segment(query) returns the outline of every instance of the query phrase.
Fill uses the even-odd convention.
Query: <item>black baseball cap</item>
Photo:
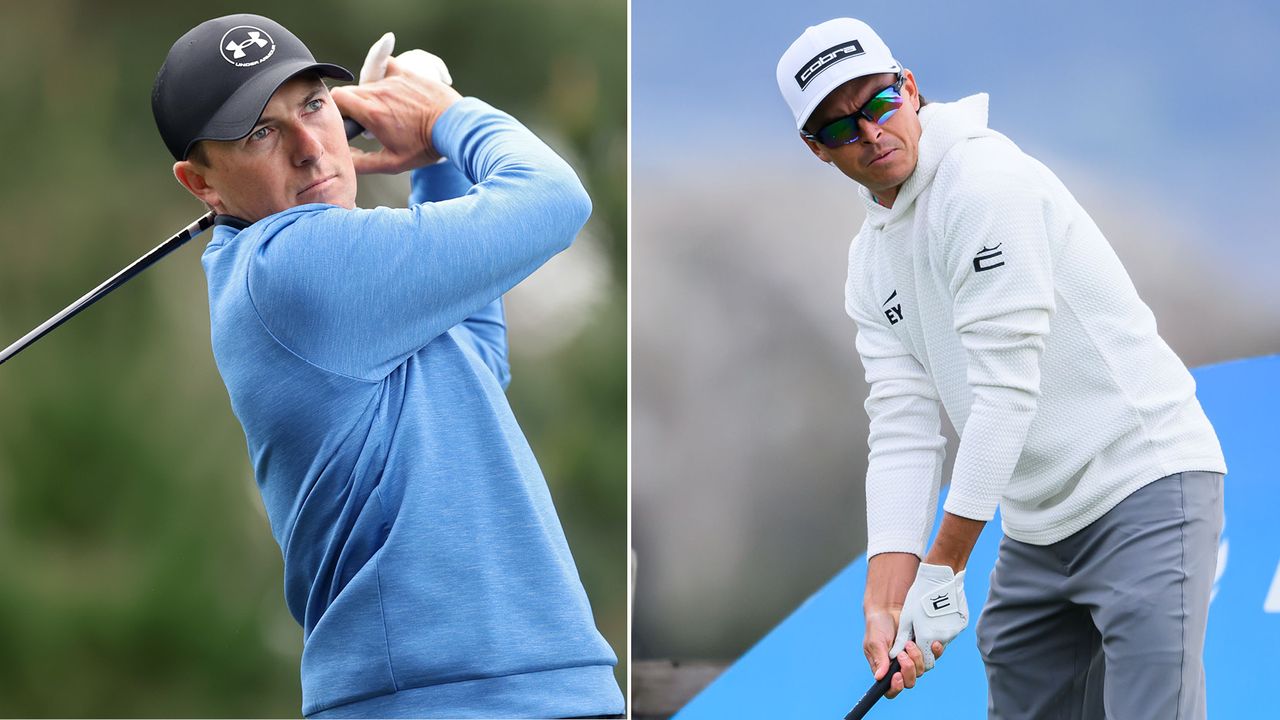
[[[209,20],[190,30],[174,43],[156,77],[152,94],[152,109],[160,134],[175,160],[184,160],[196,142],[203,140],[237,140],[249,134],[274,93],[285,82],[299,73],[310,70],[322,75],[347,81],[354,80],[352,73],[339,65],[317,62],[303,42],[283,26],[269,18],[252,14],[235,14]]]

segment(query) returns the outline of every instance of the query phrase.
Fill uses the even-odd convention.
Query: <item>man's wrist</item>
[[[967,564],[967,557],[962,557],[956,554],[950,554],[940,551],[936,548],[930,550],[923,562],[932,565],[943,566],[950,567],[956,574],[964,570]]]
[[[985,525],[985,521],[970,519],[945,511],[942,523],[933,545],[925,555],[924,562],[933,565],[947,566],[957,573],[965,569],[971,552],[981,532]]]
[[[917,556],[911,553],[890,552],[877,554],[868,560],[868,577],[864,600],[864,612],[868,613],[877,611],[890,612],[896,616],[900,611],[907,592],[914,580],[920,560]]]
[[[441,157],[456,159],[461,150],[461,144],[467,136],[468,132],[485,113],[494,111],[491,107],[476,98],[465,96],[451,103],[439,113],[431,124],[430,135],[431,145]]]
[[[896,602],[883,600],[876,600],[864,599],[863,612],[866,617],[878,614],[890,615],[896,619],[901,613],[903,605],[901,600]]]

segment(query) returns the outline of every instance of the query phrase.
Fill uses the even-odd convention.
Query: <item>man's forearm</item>
[[[915,578],[920,561],[918,557],[912,553],[891,552],[877,554],[869,559],[867,581],[864,596],[864,612],[891,610],[896,613],[901,608],[907,592]]]
[[[956,573],[964,569],[973,548],[986,523],[982,521],[969,519],[946,512],[937,536],[924,561],[930,564],[950,566]]]

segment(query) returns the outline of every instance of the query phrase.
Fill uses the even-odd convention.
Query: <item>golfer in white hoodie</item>
[[[1223,454],[1184,365],[1158,334],[1155,321],[1099,228],[1053,173],[987,124],[987,96],[980,93],[952,103],[926,103],[913,76],[866,23],[844,17],[809,28],[786,51],[777,67],[777,82],[809,150],[859,184],[867,216],[850,249],[845,310],[857,322],[857,346],[869,383],[868,568],[864,654],[878,679],[895,656],[901,664],[887,697],[912,686],[970,620],[963,588],[964,568],[978,536],[1000,507],[1004,534],[976,636],[988,674],[990,718],[1204,718],[1202,648],[1222,515]],[[946,442],[939,431],[943,408],[960,436],[941,528],[930,547]]]

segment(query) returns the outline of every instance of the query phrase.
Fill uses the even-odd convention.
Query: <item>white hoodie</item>
[[[850,250],[845,309],[858,325],[857,343],[871,391],[865,405],[870,419],[868,481],[868,556],[895,551],[922,555],[933,524],[945,448],[938,405],[944,407],[960,436],[946,511],[975,520],[990,520],[999,504],[1007,536],[1039,546],[1056,542],[1087,526],[1143,485],[1172,473],[1197,470],[1227,472],[1218,440],[1195,395],[1195,383],[1178,357],[1158,335],[1155,320],[1100,230],[1052,172],[999,133],[987,128],[987,95],[980,94],[952,103],[932,103],[922,108],[918,167],[900,190],[892,208],[880,207],[863,188],[867,217]]]

